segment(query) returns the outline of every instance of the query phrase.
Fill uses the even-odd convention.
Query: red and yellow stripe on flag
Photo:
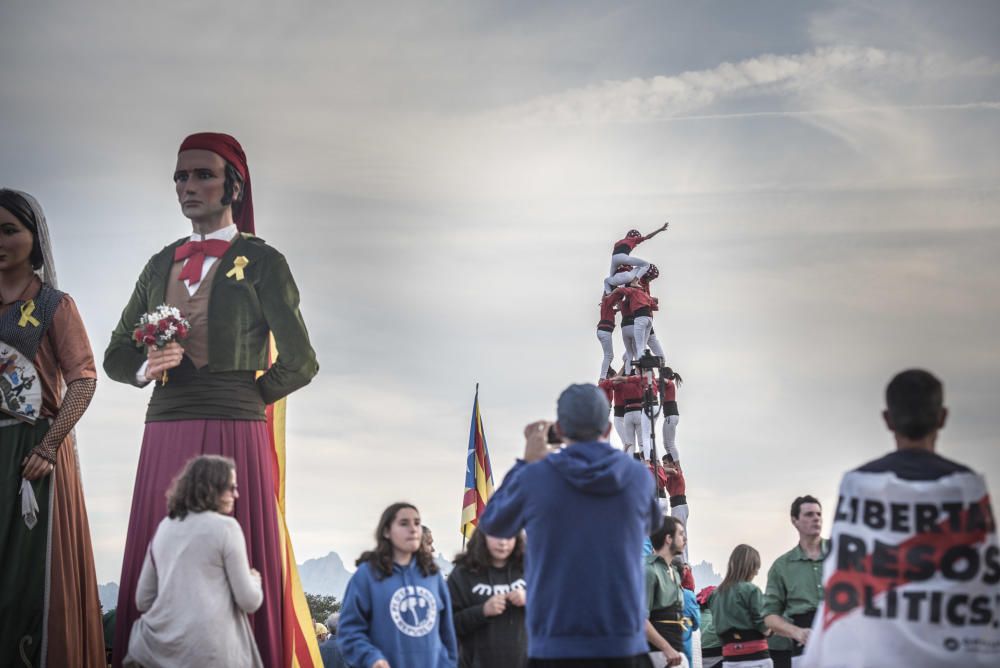
[[[275,473],[275,489],[282,568],[282,606],[284,662],[285,668],[322,668],[323,664],[319,651],[314,627],[299,576],[292,546],[285,519],[285,435],[286,397],[266,407],[268,429],[272,448],[273,465]],[[269,360],[277,359],[277,351],[273,336],[271,336]]]
[[[478,385],[477,383],[472,415],[467,460],[465,486],[460,531],[467,540],[472,535],[489,498],[494,491],[492,470],[478,402]]]

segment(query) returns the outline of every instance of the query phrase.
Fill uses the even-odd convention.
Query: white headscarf
[[[35,271],[42,281],[54,288],[58,288],[56,272],[52,254],[51,241],[44,212],[36,199],[27,193],[12,189],[6,189],[22,198],[28,205],[34,218],[35,228],[34,232],[38,242],[42,257],[42,266]],[[22,478],[20,490],[21,508],[23,520],[30,531],[37,525],[37,516],[39,508],[30,482]]]
[[[54,288],[58,288],[57,277],[52,251],[52,245],[45,216],[41,206],[35,198],[26,192],[10,189],[24,199],[28,204],[34,216],[36,227],[36,235],[42,255],[42,267],[36,271],[42,280]]]

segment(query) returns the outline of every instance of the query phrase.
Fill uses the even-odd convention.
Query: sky
[[[841,473],[889,451],[893,441],[880,420],[884,387],[895,371],[920,365],[942,377],[951,413],[937,447],[1000,484],[995,408],[1000,402],[1000,40],[1000,7],[994,2],[659,2],[137,3],[120,0],[101,3],[8,2],[0,6],[0,184],[34,193],[47,212],[61,285],[77,301],[99,360],[145,260],[191,228],[177,206],[171,180],[178,144],[189,133],[206,130],[231,132],[244,145],[252,174],[257,233],[289,258],[321,369],[314,381],[288,401],[287,518],[298,562],[337,550],[348,564],[373,544],[373,528],[384,506],[401,498],[416,503],[446,557],[457,552],[469,423],[476,382],[497,485],[523,449],[523,425],[555,416],[555,398],[568,383],[596,381],[602,351],[595,335],[600,291],[612,243],[632,227],[648,232],[668,220],[671,228],[636,251],[659,266],[657,330],[671,365],[682,374],[678,441],[689,484],[691,558],[723,567],[734,545],[756,545],[766,565],[796,542],[787,514],[792,498],[811,492],[831,513]],[[95,401],[78,426],[79,454],[100,583],[118,579],[148,390],[116,384],[101,372]]]

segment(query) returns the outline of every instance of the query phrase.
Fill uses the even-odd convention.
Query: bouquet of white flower
[[[181,341],[188,336],[190,329],[190,323],[177,308],[163,303],[152,312],[142,315],[134,331],[133,338],[138,346],[153,347],[160,348],[173,341]],[[161,378],[161,383],[166,384],[168,377],[167,371],[164,371]]]

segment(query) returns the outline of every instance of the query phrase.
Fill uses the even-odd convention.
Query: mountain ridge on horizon
[[[337,551],[331,551],[324,556],[307,560],[298,565],[300,579],[304,591],[310,594],[326,596],[335,596],[337,600],[342,601],[347,584],[354,572],[347,568]],[[692,570],[698,589],[706,586],[717,585],[721,582],[721,576],[714,571],[713,564],[703,560],[697,564],[692,565]],[[116,608],[119,591],[118,582],[109,582],[98,586],[100,602],[105,612]],[[437,553],[435,559],[442,573],[446,576],[452,571],[452,564],[441,553]]]

